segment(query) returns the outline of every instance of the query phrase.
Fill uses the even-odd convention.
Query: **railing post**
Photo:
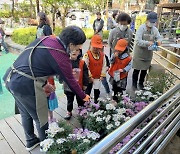
[[[169,58],[169,59],[172,63],[177,64],[178,62],[178,57],[177,59],[174,55],[170,55]],[[172,69],[176,67],[170,63],[168,63],[168,67]],[[177,49],[175,47],[173,52],[176,53]]]

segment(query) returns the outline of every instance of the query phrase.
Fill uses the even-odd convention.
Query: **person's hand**
[[[100,77],[101,82],[104,78],[105,77]]]
[[[120,72],[123,72],[123,69],[119,69]]]
[[[91,83],[92,83],[94,79],[91,77],[89,79],[90,84]]]
[[[82,100],[86,102],[90,101],[90,96],[89,95],[85,95],[87,96]]]
[[[117,52],[115,52],[114,55],[114,57],[118,57],[119,53]]]
[[[161,42],[159,41],[157,41],[157,45],[160,46],[161,44]]]
[[[154,43],[155,42],[149,41],[149,46],[153,45]]]
[[[49,92],[50,92],[50,93],[55,91],[55,86],[47,83],[43,88],[44,89]]]
[[[84,92],[87,88],[87,86],[83,86],[83,87]]]

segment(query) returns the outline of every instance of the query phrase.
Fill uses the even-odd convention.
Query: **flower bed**
[[[88,150],[95,144],[100,140],[110,133],[139,112],[144,108],[150,103],[162,95],[162,93],[158,92],[152,93],[150,87],[145,87],[145,90],[137,91],[135,92],[136,98],[133,102],[127,95],[123,95],[120,99],[119,103],[113,102],[115,101],[100,100],[98,104],[92,102],[88,103],[86,102],[83,107],[78,108],[77,115],[78,113],[78,118],[81,124],[82,124],[82,128],[77,129],[69,131],[61,125],[62,122],[59,123],[59,127],[57,124],[52,124],[56,127],[51,130],[51,125],[47,132],[48,134],[48,139],[47,139],[41,143],[41,151],[52,153],[50,152],[59,153],[63,152],[70,153],[74,151],[81,154]],[[108,153],[112,154],[115,153],[123,146],[143,128],[151,120],[165,108],[165,105],[160,108],[154,113],[144,120],[144,122],[136,128],[129,134]],[[146,139],[148,135],[145,135],[128,153],[132,153],[137,147],[139,145]],[[168,116],[164,116],[159,122],[160,123]],[[153,129],[157,127],[160,124],[156,124]]]

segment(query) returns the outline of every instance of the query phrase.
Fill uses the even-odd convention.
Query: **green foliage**
[[[149,82],[147,83],[151,85],[151,92],[154,94],[158,92],[163,93],[165,91],[169,90],[171,86],[172,86],[175,81],[175,77],[171,74],[169,73],[150,72],[149,77],[148,75],[148,80]]]
[[[23,45],[27,45],[30,44],[34,39],[35,41],[36,35],[36,27],[28,27],[26,28],[21,28],[14,30],[12,37],[12,39],[15,43]]]
[[[19,28],[15,30],[14,31],[12,37],[12,39],[15,43],[23,45],[27,45],[31,43],[31,42],[35,40],[36,36],[36,34],[37,28],[34,26],[30,27],[22,28]],[[83,32],[84,31],[87,38],[87,39],[91,39],[94,34],[94,33],[93,29],[89,28],[83,28]],[[54,33],[57,36],[61,33],[62,29],[63,28],[57,27],[56,26]],[[109,31],[104,31],[103,34],[103,39],[107,39],[109,35]]]
[[[93,29],[89,28],[83,28],[83,30],[85,34],[87,39],[91,39],[94,34],[94,33]]]
[[[54,33],[57,37],[61,32],[62,30],[62,28],[58,27],[56,27],[54,31]]]
[[[104,30],[103,33],[103,39],[108,39],[109,35],[109,31],[108,30]]]
[[[0,13],[0,17],[3,18],[7,18],[11,17],[11,11],[7,10],[1,10]]]

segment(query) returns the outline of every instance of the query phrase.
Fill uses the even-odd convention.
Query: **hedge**
[[[25,28],[21,28],[15,29],[12,36],[12,40],[16,43],[23,45],[27,45],[30,44],[34,39],[35,41],[36,33],[36,29],[38,28],[34,27],[27,27]],[[91,37],[92,37],[94,33],[92,29],[90,28],[83,28],[84,33],[85,32],[87,39],[91,39]],[[62,29],[63,28],[57,27],[56,28],[54,32],[54,34],[58,36],[61,33]],[[103,39],[107,39],[109,35],[109,31],[105,30],[103,33]]]
[[[0,11],[0,18],[10,18],[11,16],[11,12],[6,10],[2,10],[4,11]]]

